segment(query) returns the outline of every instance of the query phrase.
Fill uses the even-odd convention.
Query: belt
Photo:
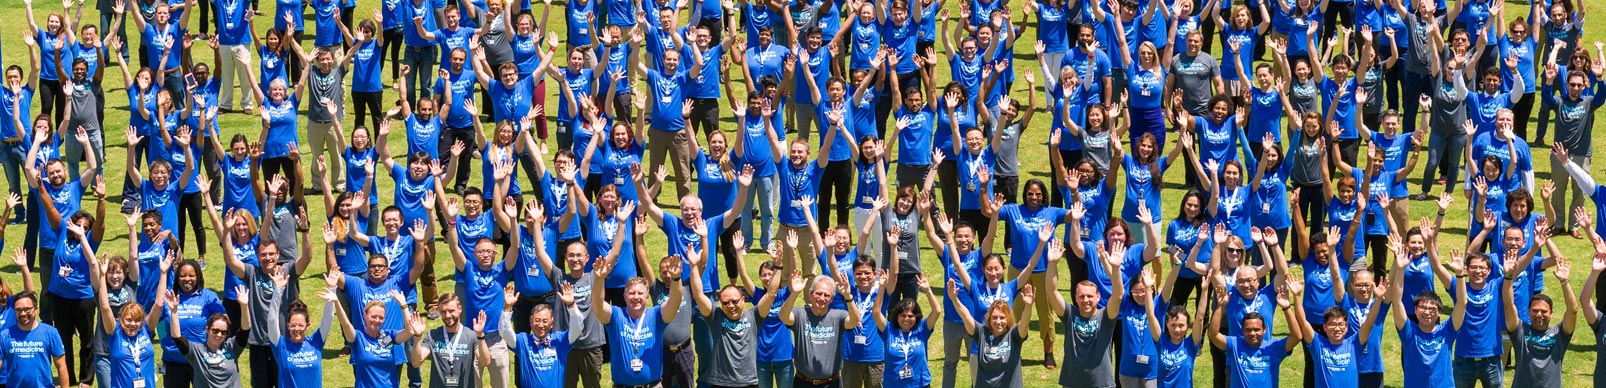
[[[433,46],[407,46],[407,49],[411,51],[423,51],[427,49],[432,49],[435,47]]]
[[[686,348],[690,347],[691,343],[690,339],[689,339],[679,344],[671,345],[667,346],[666,348],[668,352],[677,352]]]
[[[1496,361],[1500,360],[1499,356],[1495,356],[1491,357],[1480,357],[1476,358],[1468,357],[1454,357],[1455,361],[1472,362]]]
[[[816,379],[808,377],[804,375],[800,372],[794,374],[796,378],[809,383],[812,385],[823,385],[828,384],[837,380],[841,375],[834,375],[824,379]]]
[[[654,388],[658,386],[659,382],[658,381],[654,381],[643,385],[615,385],[614,388]]]

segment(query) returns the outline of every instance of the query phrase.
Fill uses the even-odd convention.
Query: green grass
[[[123,157],[127,149],[120,131],[107,131],[107,153],[111,162],[106,164],[108,192],[113,194],[105,240],[106,254],[121,254],[129,232],[115,213],[125,167]],[[1047,133],[1049,114],[1042,112],[1027,131],[1020,150],[1023,179],[1047,179]],[[1563,369],[1568,386],[1587,386],[1596,354],[1592,351],[1594,340],[1588,329],[1580,327]],[[107,128],[125,127],[129,114],[127,101],[120,82],[115,74],[108,74],[105,84],[107,99]],[[1058,372],[1041,368],[1042,343],[1035,340],[1027,342],[1025,378],[1029,387],[1047,387],[1056,385]],[[1465,232],[1468,203],[1459,198],[1446,220],[1447,232],[1441,240],[1442,249],[1456,248]],[[1035,21],[1016,19],[1013,23],[1027,27],[1015,49],[1017,70],[1037,72],[1038,67],[1029,40],[1036,38]],[[336,345],[331,344],[324,366],[327,385],[334,387],[347,387],[352,383],[348,361],[334,357]],[[239,133],[254,137],[260,126],[255,116],[228,114],[219,118],[225,139]],[[1579,273],[1589,267],[1590,247],[1585,241],[1559,236],[1557,242]],[[1401,382],[1397,336],[1385,333],[1383,346],[1389,386],[1399,386]],[[9,2],[0,6],[0,13],[15,16],[0,19],[0,29],[18,34],[27,28],[20,2]],[[441,246],[435,266],[441,290],[452,290],[452,263]],[[1298,385],[1302,368],[1302,356],[1295,354],[1283,363],[1282,385]],[[321,264],[315,264],[300,279],[306,298],[312,298],[312,291],[322,287],[320,276],[326,271]],[[1535,144],[1535,162],[1537,178],[1543,181],[1551,175],[1548,146]],[[1174,184],[1165,191],[1161,210],[1167,220],[1174,216],[1183,191]],[[10,49],[3,54],[6,63],[27,65],[25,48],[14,36],[6,41]],[[934,336],[929,346],[932,370],[940,377],[942,343],[948,336]],[[1199,356],[1195,373],[1197,382],[1208,385],[1211,372],[1209,354]],[[659,256],[665,249],[665,237],[655,231],[647,236],[648,256]],[[322,197],[308,196],[309,219],[324,219]],[[943,273],[934,254],[928,251],[923,253],[924,272],[930,274]],[[209,287],[220,288],[224,265],[208,266],[206,275],[213,280]],[[1412,215],[1428,215],[1434,212],[1433,204],[1424,202],[1411,202]],[[22,226],[12,227],[6,241],[10,246],[21,247]],[[43,23],[47,13],[56,12],[57,3],[39,2],[38,20]],[[14,286],[19,281],[16,268],[8,265],[0,277]],[[561,5],[555,7],[552,29],[560,32],[564,29]],[[358,10],[359,19],[369,16],[378,1],[363,1]],[[392,136],[388,145],[394,150],[405,150],[404,136]],[[674,207],[673,193],[663,193],[657,200],[663,207]],[[768,258],[760,254],[747,256],[749,270],[756,271],[757,263]],[[1547,278],[1547,293],[1559,299],[1559,287],[1553,278]],[[394,183],[383,177],[378,183],[378,192],[389,193]],[[721,129],[727,132],[735,132],[729,112],[721,110],[726,122]],[[1181,182],[1182,169],[1172,169],[1165,180],[1172,182]],[[91,3],[84,14],[86,22],[96,22],[97,16]],[[315,234],[311,239],[314,246],[302,252],[321,252],[321,241]],[[1017,83],[1012,95],[1024,102],[1024,83]],[[267,18],[257,18],[258,31],[266,31],[271,25]],[[1592,30],[1585,34],[1585,42],[1602,38],[1600,31]],[[549,87],[548,104],[557,102],[557,89]],[[962,373],[957,386],[969,386],[968,373]],[[1285,333],[1283,319],[1277,318],[1277,334]],[[1507,7],[1519,10],[1527,4],[1509,3]],[[471,179],[478,186],[480,175],[476,170]],[[130,40],[137,43],[137,31],[130,31]],[[214,246],[208,249],[214,256],[222,250]],[[312,303],[314,310],[321,310],[322,303]],[[196,59],[210,59],[209,55],[197,54]],[[948,74],[946,68],[937,70],[938,75]],[[394,98],[395,91],[389,90],[386,98]],[[271,7],[272,1],[262,1],[264,7]],[[1412,180],[1420,176],[1420,165]],[[1593,131],[1600,134],[1601,128],[1598,124]],[[352,122],[349,116],[346,122],[348,129]],[[322,263],[321,258],[315,257],[314,263]],[[192,246],[185,252],[197,252]],[[1066,284],[1058,292],[1067,292]],[[313,310],[314,317],[322,312]],[[310,45],[310,35],[304,43]]]

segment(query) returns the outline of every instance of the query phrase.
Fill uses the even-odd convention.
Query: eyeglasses
[[[1246,250],[1242,248],[1226,248],[1226,249],[1228,253],[1237,254],[1243,254]]]

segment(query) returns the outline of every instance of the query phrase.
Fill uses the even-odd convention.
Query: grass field
[[[1050,115],[1042,114],[1036,118],[1019,149],[1023,180],[1033,178],[1047,179],[1047,130]],[[1567,386],[1588,386],[1596,355],[1592,350],[1595,342],[1588,329],[1581,327],[1563,368]],[[6,31],[4,44],[10,48],[4,54],[4,63],[27,65],[27,56],[20,38],[28,28],[21,2],[7,2],[0,6],[0,14],[10,15],[0,19],[0,31]],[[125,167],[123,156],[127,150],[121,131],[107,131],[106,146],[109,159],[105,171],[110,199],[110,213],[115,213]],[[105,81],[108,128],[124,128],[130,114],[121,82],[115,74],[108,74]],[[1025,353],[1025,380],[1028,387],[1046,387],[1055,385],[1059,372],[1041,368],[1042,344],[1038,340],[1028,341]],[[1456,248],[1466,231],[1468,202],[1458,194],[1445,223],[1447,229],[1441,239],[1442,249]],[[1017,71],[1037,72],[1039,68],[1029,40],[1036,37],[1035,17],[1028,21],[1017,17],[1014,23],[1027,27],[1015,49]],[[333,387],[347,387],[353,383],[347,360],[335,357],[338,345],[331,344],[324,363],[325,383]],[[1575,279],[1581,279],[1587,268],[1592,250],[1587,241],[1558,236],[1555,240],[1575,266]],[[224,115],[220,118],[224,139],[243,132],[253,139],[260,127],[256,117],[236,113]],[[1398,339],[1394,334],[1385,334],[1383,347],[1389,386],[1400,386]],[[103,246],[110,250],[122,249],[129,234],[118,215],[108,214],[107,234]],[[300,280],[306,298],[312,298],[312,291],[322,287],[321,275],[325,272],[321,257],[315,257],[314,264]],[[445,247],[441,245],[435,264],[441,290],[451,290],[453,268]],[[1282,386],[1298,386],[1303,368],[1301,355],[1292,355],[1282,365]],[[1536,178],[1542,182],[1551,176],[1551,162],[1548,145],[1534,144]],[[1165,193],[1161,211],[1166,220],[1176,215],[1179,200],[1183,192],[1175,183]],[[929,348],[932,369],[940,379],[942,341],[953,336],[946,334],[933,337]],[[665,239],[662,233],[649,233],[646,244],[649,257],[660,257],[665,250]],[[1207,385],[1211,372],[1206,353],[1197,360],[1196,381]],[[310,220],[324,219],[322,197],[307,196]],[[928,274],[943,273],[934,254],[929,251],[929,243],[924,255],[924,272]],[[206,286],[216,289],[221,288],[223,265],[209,265],[205,275],[214,280]],[[1427,215],[1434,212],[1434,204],[1414,200],[1410,206],[1413,215]],[[37,16],[42,25],[47,14],[58,11],[59,3],[40,1]],[[22,226],[12,226],[5,241],[8,246],[21,247]],[[0,277],[16,288],[19,280],[16,268],[8,264],[4,266]],[[561,5],[554,5],[552,30],[562,32],[563,10]],[[379,1],[361,1],[357,13],[359,20],[370,14]],[[387,201],[393,185],[389,179],[380,178],[377,189]],[[392,136],[389,141],[392,150],[402,150],[406,148],[403,136]],[[674,207],[673,193],[663,193],[657,199],[661,206]],[[1553,277],[1547,277],[1548,287],[1546,292],[1559,299],[1559,288]],[[758,262],[768,258],[760,254],[748,256],[748,269],[756,271]],[[85,22],[95,22],[98,15],[90,3],[84,13]],[[1603,34],[1597,29],[1586,32],[1583,43],[1603,38]],[[721,130],[735,132],[729,112],[722,109],[725,120]],[[1172,169],[1166,179],[1170,182],[1182,182],[1182,169]],[[1012,96],[1024,102],[1024,83],[1016,83]],[[302,252],[322,252],[322,242],[314,235],[311,239],[315,246]],[[272,26],[267,18],[257,18],[258,31],[265,31]],[[557,100],[557,89],[549,87],[547,101],[551,104]],[[938,70],[939,82],[946,83],[946,63]],[[1526,8],[1528,4],[1508,3],[1506,7],[1516,10]],[[1285,333],[1283,320],[1278,317],[1276,333]],[[961,376],[957,386],[970,386],[968,376]],[[314,317],[321,313],[321,303],[312,303]],[[262,1],[263,11],[270,11],[273,1]],[[1414,185],[1423,167],[1419,166],[1411,178]],[[130,40],[137,42],[137,31],[130,27]],[[476,170],[471,178],[476,186],[481,176]],[[210,59],[210,55],[198,53],[194,57]],[[393,99],[395,91],[389,90],[386,99]],[[949,1],[948,8],[957,8],[956,1]],[[1593,133],[1602,133],[1601,125],[1596,125]],[[119,251],[108,251],[101,254],[127,254]],[[216,247],[209,247],[214,255],[221,250]],[[305,45],[310,46],[310,27]],[[1067,292],[1066,285],[1062,284],[1059,292]],[[352,121],[349,114],[346,122],[349,129]],[[1574,280],[1573,284],[1581,284],[1583,280]],[[1522,12],[1509,12],[1514,17]],[[1215,51],[1220,52],[1219,40]],[[193,246],[184,251],[194,252]],[[253,353],[243,357],[259,356]]]

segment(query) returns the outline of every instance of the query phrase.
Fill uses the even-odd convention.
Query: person
[[[418,349],[419,357],[413,364],[417,367],[426,358],[432,360],[433,370],[448,375],[441,378],[451,387],[453,379],[461,377],[470,382],[480,382],[478,370],[488,370],[489,385],[499,388],[504,388],[509,380],[507,350],[513,333],[490,328],[492,321],[500,328],[501,316],[507,306],[502,290],[509,282],[523,255],[520,250],[509,249],[504,251],[502,264],[494,262],[497,249],[491,237],[493,229],[505,232],[511,230],[512,216],[503,212],[502,206],[493,206],[490,210],[496,221],[488,222],[482,214],[474,218],[458,215],[458,198],[449,198],[444,205],[446,217],[453,218],[456,230],[446,233],[446,241],[453,258],[459,288],[455,293],[442,295],[457,305],[456,317],[452,320],[459,326],[467,326],[460,322],[463,314],[473,314],[472,325],[480,338],[476,346],[453,335],[450,339],[435,332],[427,333],[436,347]],[[507,177],[514,168],[510,160],[495,166],[497,192],[501,192],[511,179]],[[461,199],[469,213],[480,212],[483,200],[470,188]],[[481,365],[460,364],[458,358],[471,355],[462,353],[473,347],[482,348],[478,355]],[[473,239],[474,262],[470,263],[464,252],[462,239]],[[521,234],[508,232],[508,246],[522,249]],[[496,194],[493,202],[499,205],[505,200],[503,194]],[[462,328],[451,328],[447,330],[455,332]],[[442,192],[437,198],[446,198]],[[424,333],[414,333],[422,337]]]
[[[1408,313],[1402,300],[1404,275],[1391,278],[1389,294],[1391,316],[1401,341],[1401,358],[1403,381],[1413,387],[1446,388],[1455,386],[1456,382],[1452,376],[1451,362],[1452,344],[1466,317],[1466,282],[1454,281],[1452,287],[1457,295],[1450,322],[1442,321],[1440,311],[1442,304],[1436,292],[1423,292],[1415,296],[1413,309]],[[1396,255],[1393,272],[1403,274],[1412,259],[1409,255]],[[1451,262],[1459,262],[1462,258],[1459,250],[1451,249]]]
[[[1115,371],[1111,364],[1111,349],[1115,331],[1118,327],[1119,309],[1100,308],[1100,304],[1120,306],[1125,297],[1124,276],[1111,277],[1111,294],[1107,297],[1101,297],[1098,287],[1090,280],[1079,280],[1072,288],[1073,304],[1065,302],[1057,287],[1056,281],[1058,270],[1046,272],[1044,283],[1051,296],[1047,302],[1053,312],[1065,323],[1064,359],[1058,380],[1059,386],[1068,387],[1087,385],[1096,388],[1110,388],[1116,386]],[[1117,242],[1095,257],[1102,258],[1087,264],[1101,266],[1106,273],[1117,273],[1121,267],[1121,258],[1126,257],[1126,246],[1121,242]],[[1063,256],[1064,248],[1050,248],[1051,255],[1047,266],[1052,268],[1057,260],[1056,256]]]
[[[1591,295],[1599,291],[1599,278],[1601,273],[1606,270],[1606,248],[1606,244],[1596,244],[1596,253],[1591,261],[1591,269],[1580,292],[1582,296],[1579,308],[1582,312],[1584,321],[1596,333],[1606,332],[1602,327],[1601,313],[1597,305],[1599,299]],[[1591,230],[1587,232],[1592,242],[1602,242],[1600,235],[1595,233]],[[1598,384],[1606,381],[1606,377],[1597,377],[1593,380]],[[1579,229],[1588,229],[1586,226]]]
[[[254,235],[250,241],[242,241],[242,246],[235,246],[232,233],[222,233],[225,261],[231,274],[239,274],[241,286],[257,296],[249,304],[245,298],[240,298],[241,321],[239,326],[246,331],[249,348],[253,355],[250,366],[253,376],[277,375],[282,369],[277,364],[279,357],[269,357],[275,353],[275,347],[283,336],[287,321],[281,319],[291,314],[291,307],[300,297],[299,279],[311,262],[311,254],[283,254],[287,260],[281,259],[282,246],[291,242],[281,242],[272,238],[259,239]],[[233,231],[239,219],[232,217],[225,223],[213,212],[210,197],[204,195],[207,186],[203,178],[201,185],[205,203],[215,228],[221,231]],[[254,379],[252,388],[275,388],[277,379]],[[324,234],[326,244],[333,244],[334,229],[326,226]],[[302,246],[312,246],[305,241],[306,233],[301,232]],[[257,252],[241,254],[235,250],[253,249]],[[243,261],[241,257],[254,258],[253,264]],[[275,200],[269,199],[267,204],[273,204]]]
[[[88,266],[93,265],[94,247],[99,245],[104,235],[104,224],[84,209],[64,215],[53,205],[42,205],[34,209],[43,209],[40,216],[45,222],[43,226],[55,231],[55,238],[48,249],[41,247],[42,255],[48,253],[49,261],[40,263],[52,276],[46,277],[45,301],[51,308],[41,310],[52,325],[64,328],[68,332],[58,340],[65,344],[69,368],[60,371],[64,375],[87,381],[93,378],[93,357],[92,350],[94,317],[96,313],[91,275]],[[61,181],[64,168],[58,160],[50,169],[55,181]],[[35,182],[36,197],[46,197],[52,194],[44,185]],[[49,137],[48,131],[36,130],[34,138]],[[41,116],[35,122],[47,122],[48,116]],[[76,336],[78,348],[72,347]],[[36,124],[36,129],[43,129],[42,124]],[[37,173],[33,173],[33,180],[37,180]],[[37,154],[37,145],[31,154]],[[63,188],[67,184],[55,184]]]
[[[432,304],[436,301],[436,286],[433,263],[435,249],[433,239],[420,233],[433,230],[434,224],[429,224],[430,230],[418,227],[417,223],[428,217],[434,217],[433,208],[439,185],[452,180],[457,171],[458,156],[465,151],[464,141],[455,142],[450,149],[450,157],[437,158],[425,151],[413,150],[411,144],[405,166],[399,165],[391,156],[387,140],[391,127],[388,121],[380,125],[375,142],[378,160],[382,161],[391,178],[395,183],[393,205],[381,213],[381,221],[386,227],[387,241],[392,242],[401,240],[396,236],[409,236],[421,243],[415,249],[428,259],[422,267],[422,275],[402,285],[410,303],[416,303],[420,300],[414,284],[421,281],[422,299],[430,316],[437,315]],[[389,257],[397,268],[407,268],[408,261],[399,257]],[[415,221],[415,229],[404,229],[401,224],[403,219]],[[366,235],[354,233],[360,244],[368,239]],[[395,212],[395,225],[391,226],[392,208]],[[409,143],[416,142],[416,137],[409,133]],[[445,166],[440,166],[439,159],[448,160]],[[387,252],[386,256],[393,256],[400,252]],[[409,271],[396,270],[397,274]]]
[[[1223,317],[1227,315],[1225,308],[1229,305],[1228,294],[1224,292],[1217,295],[1217,303],[1209,329],[1209,337],[1213,346],[1224,349],[1227,356],[1227,366],[1232,376],[1229,380],[1234,387],[1276,386],[1280,375],[1282,360],[1292,352],[1303,340],[1303,330],[1298,327],[1291,327],[1287,338],[1268,339],[1269,331],[1265,316],[1255,312],[1244,313],[1239,320],[1242,335],[1225,335],[1220,330]],[[1295,280],[1277,286],[1276,306],[1283,310],[1287,322],[1300,322],[1301,304],[1294,304],[1290,301],[1300,296],[1301,284]],[[1246,268],[1240,268],[1238,272],[1254,272]]]
[[[22,163],[30,191],[29,198],[49,198],[50,206],[59,215],[72,215],[80,212],[84,194],[96,180],[96,170],[100,162],[93,154],[88,158],[90,167],[79,174],[71,174],[63,160],[43,154],[52,136],[51,132],[35,131],[28,149],[26,163]],[[54,253],[57,248],[57,242],[64,238],[60,232],[58,219],[37,229],[41,268],[54,268]],[[90,139],[87,132],[81,127],[73,132],[73,140],[88,147]],[[40,116],[35,122],[48,124],[48,116]],[[44,278],[47,286],[55,274],[49,274]],[[46,205],[41,204],[35,210],[42,214],[48,213],[42,210]],[[48,160],[42,164],[34,162],[42,157]],[[104,237],[97,234],[94,238],[98,240]],[[46,293],[47,298],[53,293]]]
[[[359,331],[355,328],[345,312],[345,306],[335,306],[342,330],[351,349],[351,362],[354,375],[354,387],[375,388],[397,387],[399,383],[399,366],[403,360],[394,359],[400,347],[414,337],[413,331],[402,327],[400,320],[389,317],[407,315],[409,320],[415,319],[417,313],[403,312],[402,307],[407,305],[403,295],[396,289],[394,283],[386,284],[383,291],[368,286],[365,281],[331,271],[324,279],[330,290],[343,289],[347,294],[347,299],[355,301],[367,300],[362,310],[363,329]],[[382,277],[387,273],[382,256],[376,255],[370,261],[369,279],[376,274]]]
[[[203,328],[206,336],[204,341],[197,343],[188,340],[185,336],[181,320],[170,318],[168,335],[191,366],[194,366],[191,385],[195,387],[215,388],[240,387],[240,375],[236,359],[246,350],[247,335],[231,334],[230,323],[227,315],[214,313],[207,317]],[[170,315],[177,315],[180,309],[179,298],[171,291],[164,294],[163,305]],[[240,330],[249,331],[252,325],[250,308],[242,311],[242,320],[239,324]],[[249,290],[241,285],[237,291],[241,304],[250,303]]]
[[[701,290],[703,286],[702,276],[688,276],[692,292],[690,293],[700,315],[717,323],[708,325],[712,341],[710,357],[702,360],[709,365],[706,373],[698,373],[708,385],[716,387],[752,387],[760,383],[756,355],[752,350],[757,346],[762,326],[759,322],[768,318],[777,296],[775,292],[764,293],[753,306],[743,309],[743,295],[753,289],[752,282],[740,261],[737,267],[743,284],[727,284],[716,293],[719,299],[717,314],[715,305]],[[698,255],[691,258],[693,273],[703,273],[707,264],[709,241],[704,239]],[[782,277],[771,275],[767,289],[776,289],[781,286]]]
[[[1145,313],[1151,338],[1154,342],[1158,358],[1156,386],[1168,388],[1191,388],[1193,384],[1193,373],[1196,359],[1199,354],[1204,335],[1205,327],[1202,322],[1196,323],[1183,304],[1170,302],[1145,304]],[[1178,299],[1175,294],[1179,274],[1188,267],[1174,264],[1159,292],[1162,301],[1187,301],[1186,297]],[[1206,311],[1212,288],[1201,290],[1195,311]],[[1196,243],[1189,253],[1190,259],[1196,259],[1205,244]],[[1167,305],[1164,321],[1157,317],[1156,310]],[[1206,279],[1215,279],[1216,275],[1213,270],[1199,275]],[[1051,247],[1050,256],[1055,257],[1055,251]]]
[[[1380,354],[1380,331],[1375,330],[1375,324],[1382,316],[1383,303],[1372,303],[1369,299],[1364,306],[1349,297],[1345,291],[1343,271],[1335,265],[1328,265],[1332,296],[1338,305],[1325,308],[1319,327],[1310,318],[1308,303],[1301,303],[1300,309],[1305,310],[1307,318],[1297,323],[1302,333],[1312,333],[1303,340],[1309,357],[1311,384],[1320,387],[1347,387],[1362,386],[1362,374],[1369,360]],[[1363,297],[1370,299],[1378,292],[1387,292],[1386,286],[1374,281],[1375,276],[1370,269],[1361,269],[1348,276],[1357,281],[1354,285],[1356,293],[1367,293]],[[1395,238],[1390,249],[1395,252],[1403,252],[1403,247]],[[1323,247],[1331,255],[1338,255],[1337,251],[1329,245]],[[1357,309],[1365,313],[1364,317],[1352,316],[1350,312]],[[1310,289],[1305,295],[1310,299],[1310,295],[1320,293]],[[1314,278],[1308,276],[1306,282],[1308,287]],[[1358,328],[1359,332],[1350,332],[1354,328]],[[1368,386],[1375,386],[1374,382],[1368,382]]]
[[[582,311],[576,297],[574,286],[565,283],[558,292],[558,296],[565,306],[565,315],[570,320],[565,324],[566,330],[558,330],[554,325],[553,306],[542,304],[534,306],[529,321],[530,332],[516,333],[511,323],[512,315],[503,316],[498,331],[512,337],[507,340],[508,349],[514,350],[520,376],[517,380],[521,388],[556,387],[561,385],[570,367],[568,363],[574,344],[586,327],[585,321],[590,320],[590,315]]]
[[[292,300],[287,307],[288,314],[286,320],[284,334],[277,339],[272,351],[277,367],[275,374],[278,378],[273,380],[285,388],[308,388],[321,386],[323,380],[321,354],[324,342],[323,329],[328,328],[334,314],[343,313],[344,309],[340,308],[337,295],[332,287],[319,292],[318,296],[325,301],[323,318],[318,330],[313,331],[309,334],[309,315],[306,305],[299,300]]]
[[[624,306],[614,306],[606,298],[594,301],[593,314],[609,333],[608,343],[612,362],[611,371],[614,384],[628,386],[654,385],[664,375],[665,342],[660,337],[668,325],[674,321],[679,312],[682,299],[682,287],[670,286],[668,301],[658,306],[647,307],[649,285],[645,277],[632,277],[624,287]],[[595,277],[608,278],[619,259],[603,257],[594,262],[592,272]],[[669,265],[663,273],[665,279],[680,279],[681,266]]]
[[[1504,307],[1504,330],[1510,336],[1515,368],[1512,386],[1535,387],[1558,387],[1562,385],[1560,370],[1566,355],[1566,349],[1570,344],[1577,320],[1579,308],[1578,298],[1569,284],[1571,261],[1556,254],[1557,264],[1554,275],[1559,284],[1567,310],[1558,324],[1550,325],[1554,304],[1547,294],[1535,294],[1528,307],[1530,321],[1525,324],[1518,315],[1515,304],[1507,303]],[[1508,282],[1502,289],[1502,296],[1508,300],[1513,300],[1514,282]]]
[[[415,314],[409,317],[408,328],[418,340],[409,348],[408,357],[411,367],[420,368],[427,359],[431,365],[429,386],[433,388],[454,387],[461,384],[478,385],[480,381],[479,367],[488,367],[491,360],[485,337],[485,326],[489,320],[484,310],[479,313],[472,328],[465,327],[461,317],[463,306],[456,293],[442,294],[436,304],[440,311],[442,326],[429,331],[424,321]],[[505,379],[500,384],[494,377],[490,384],[494,386],[505,386]],[[466,330],[472,337],[462,338]]]
[[[313,102],[307,111],[307,119],[311,121],[305,130],[308,136],[311,156],[323,157],[328,165],[325,169],[312,171],[311,183],[313,194],[340,191],[346,184],[347,175],[339,171],[348,167],[340,156],[343,151],[340,139],[342,135],[337,122],[345,120],[346,93],[342,86],[350,65],[357,56],[360,47],[336,54],[333,47],[321,47],[314,50],[304,81],[308,100]],[[333,175],[335,186],[324,185],[325,175]]]
[[[291,85],[288,78],[280,78],[259,82],[256,74],[247,72],[249,83],[258,86],[251,89],[256,100],[261,102],[261,108],[259,112],[264,128],[257,141],[263,145],[263,157],[260,162],[262,172],[268,175],[283,175],[291,177],[292,187],[302,187],[300,175],[289,155],[299,147],[299,120],[296,111],[302,91],[312,73],[310,67],[299,75],[296,82]],[[301,57],[299,48],[291,48],[296,56]],[[236,56],[246,56],[245,52],[237,52]],[[307,59],[297,59],[303,63]],[[264,88],[263,82],[267,82]]]
[[[792,293],[783,304],[780,311],[782,322],[794,330],[796,376],[792,386],[801,388],[832,387],[838,386],[843,364],[841,350],[846,332],[856,329],[861,323],[862,315],[853,299],[854,295],[844,275],[840,280],[822,275],[813,277],[803,289],[807,291],[806,307],[798,311],[792,305],[801,293]],[[847,307],[846,311],[829,307],[836,295],[840,295]]]
[[[127,275],[137,273],[126,270],[127,261],[121,257],[113,256],[90,265],[92,283],[96,290],[100,327],[95,339],[96,355],[96,377],[103,386],[125,386],[144,385],[155,380],[154,359],[156,355],[151,340],[152,331],[145,325],[153,323],[156,316],[139,303],[134,303],[133,281]],[[162,293],[166,292],[167,270],[173,263],[174,257],[170,252],[161,262],[164,268],[157,281]]]
[[[0,363],[7,375],[7,385],[47,387],[68,387],[70,375],[65,358],[65,349],[55,328],[38,320],[38,297],[33,291],[24,291],[11,298],[12,310],[16,312],[15,325],[7,327],[0,334]],[[86,239],[84,246],[89,246]]]
[[[1564,175],[1552,172],[1560,193],[1552,198],[1552,205],[1559,209],[1566,209],[1579,206],[1580,198],[1595,198],[1594,180],[1577,167],[1589,166],[1592,159],[1592,136],[1580,126],[1590,122],[1601,106],[1606,105],[1606,97],[1601,97],[1603,81],[1596,77],[1592,77],[1581,69],[1574,69],[1563,77],[1558,76],[1559,70],[1552,64],[1546,67],[1544,75],[1546,80],[1541,97],[1541,102],[1558,106],[1555,122],[1555,142],[1552,148],[1552,170],[1559,165],[1569,172]],[[1597,234],[1604,230],[1601,222],[1602,212],[1598,212],[1594,223]],[[1558,91],[1554,85],[1558,79],[1564,80],[1565,91]],[[1601,69],[1604,65],[1597,63],[1595,69]],[[1599,205],[1601,200],[1592,200]]]

